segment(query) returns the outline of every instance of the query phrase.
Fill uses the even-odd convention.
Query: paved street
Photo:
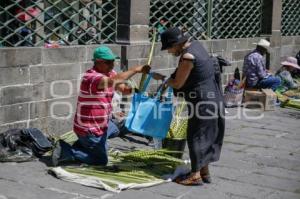
[[[256,120],[245,117],[227,120],[226,136],[225,140],[224,147],[220,161],[213,164],[211,171],[213,178],[213,184],[200,187],[186,187],[171,183],[140,190],[131,190],[116,194],[101,190],[90,188],[75,184],[61,181],[47,174],[47,166],[39,161],[19,164],[11,163],[1,164],[0,169],[0,199],[38,199],[42,198],[55,199],[88,199],[92,198],[115,199],[119,198],[126,199],[136,199],[140,198],[147,199],[161,198],[162,199],[172,198],[185,199],[251,199],[300,199],[300,112],[295,110],[278,108],[275,112],[264,112],[264,117]],[[112,141],[112,146],[127,147],[139,147],[144,145],[133,144],[117,138]],[[242,112],[235,109],[230,109],[228,117]],[[257,113],[250,113],[253,117]]]

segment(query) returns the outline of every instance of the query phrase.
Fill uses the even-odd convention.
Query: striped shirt
[[[109,119],[112,111],[112,100],[114,93],[114,88],[110,87],[100,90],[97,87],[103,77],[112,77],[116,75],[116,71],[112,71],[107,74],[100,73],[93,69],[89,69],[84,75],[81,82],[77,105],[76,113],[74,119],[74,124],[73,129],[76,134],[80,136],[85,136],[90,133],[91,133],[97,136],[100,136],[106,133]]]

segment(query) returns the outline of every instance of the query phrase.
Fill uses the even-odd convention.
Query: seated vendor
[[[243,73],[246,78],[246,87],[249,88],[270,88],[275,91],[278,86],[280,86],[281,82],[280,78],[274,76],[269,73],[266,69],[264,56],[268,51],[269,46],[270,48],[270,42],[264,39],[261,39],[257,44],[256,49],[247,55],[246,56],[244,60]]]
[[[292,74],[293,73],[298,70],[299,71],[300,71],[300,67],[297,62],[297,59],[293,57],[288,57],[285,61],[280,64],[282,64],[282,68],[277,72],[277,75],[280,79],[281,77],[281,86],[284,87],[285,90],[293,89],[297,89],[299,86],[297,82],[293,79]]]

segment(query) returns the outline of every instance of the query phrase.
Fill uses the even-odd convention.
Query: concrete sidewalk
[[[246,118],[243,114],[244,109],[239,110],[235,109],[230,109],[227,117],[231,117],[235,119],[228,118],[226,124],[226,135],[221,160],[213,164],[211,168],[211,173],[213,177],[213,184],[200,187],[186,187],[172,183],[162,185],[140,190],[133,190],[125,191],[119,194],[115,194],[105,191],[86,187],[72,183],[64,182],[53,177],[47,174],[47,166],[41,162],[20,163],[22,164],[10,163],[0,164],[0,199],[39,199],[43,198],[54,199],[89,199],[93,198],[112,199],[122,198],[123,199],[135,199],[174,198],[183,199],[187,198],[208,199],[300,199],[300,111],[279,108],[275,111],[271,112],[264,112],[264,117],[260,119]],[[127,149],[145,147],[143,143],[134,143],[117,138],[110,141],[112,146]],[[238,113],[241,115],[241,118],[232,117]],[[253,116],[258,113],[248,113]]]

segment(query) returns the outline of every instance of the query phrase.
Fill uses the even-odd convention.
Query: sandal
[[[208,183],[208,184],[212,183],[212,179],[211,179],[210,175],[205,175],[207,176],[203,176],[202,179],[204,183]]]
[[[185,179],[189,177],[188,176],[192,175],[191,174],[191,172],[189,172],[185,174],[182,174],[176,177],[173,181],[174,182],[180,181]]]
[[[200,170],[200,174],[202,179],[204,183],[209,183],[207,184],[212,183],[212,180],[210,176],[208,165],[204,167]]]
[[[185,176],[187,177],[183,179],[179,178],[183,176],[180,176],[177,178],[175,180],[176,183],[187,186],[199,186],[203,185],[203,182],[201,177],[197,178],[199,177],[189,176],[191,175],[187,176]]]

